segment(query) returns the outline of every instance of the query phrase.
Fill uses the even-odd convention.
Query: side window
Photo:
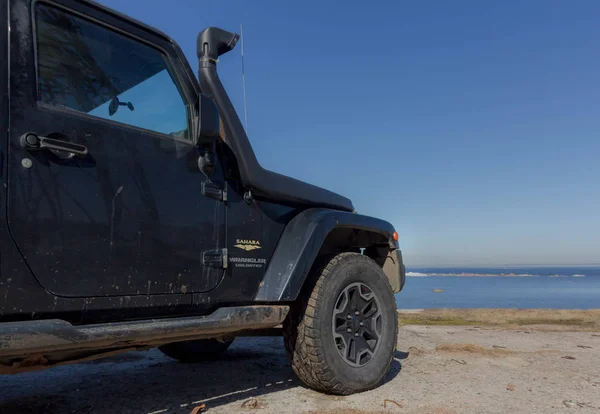
[[[38,98],[42,103],[68,108],[94,116],[182,138],[188,138],[188,117],[185,102],[172,76],[166,56],[153,47],[51,6],[37,3],[35,11],[37,47],[38,83]]]

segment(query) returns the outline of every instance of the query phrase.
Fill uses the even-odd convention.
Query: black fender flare
[[[297,298],[308,275],[323,243],[330,232],[337,228],[350,228],[379,233],[384,236],[388,241],[390,251],[383,268],[395,293],[403,288],[405,272],[401,254],[397,244],[393,237],[394,228],[389,222],[371,217],[342,211],[318,208],[313,208],[305,210],[292,219],[287,225],[277,245],[255,297],[255,301],[265,302],[286,301],[292,301]]]

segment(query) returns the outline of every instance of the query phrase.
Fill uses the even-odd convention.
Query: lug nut
[[[352,317],[349,313],[347,316],[347,320],[348,318],[349,320],[353,318]]]
[[[361,326],[364,326],[363,322],[361,322],[360,321],[359,326],[363,327]]]
[[[348,333],[352,332],[351,328],[348,328],[347,331]]]
[[[355,336],[358,337],[359,335],[359,333],[357,332],[355,332]]]
[[[355,315],[358,315],[356,316],[360,315],[360,312],[359,311],[355,311]]]

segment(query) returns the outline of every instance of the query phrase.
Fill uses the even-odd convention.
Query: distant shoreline
[[[452,264],[453,265],[431,265],[413,264],[407,259],[408,267],[415,269],[496,269],[500,268],[509,269],[543,268],[600,268],[600,264],[579,264],[541,265],[512,265],[514,264],[506,265],[502,264],[494,265],[487,264],[477,265],[464,265],[464,266]]]
[[[413,272],[407,272],[406,275],[408,277],[513,277],[511,278],[520,277],[542,277],[542,275],[525,273],[526,274],[504,273],[471,273],[467,272],[455,273],[437,273],[433,272],[429,273]],[[565,278],[569,277],[582,278],[587,276],[584,274],[573,274],[569,275],[557,274],[553,274],[549,275],[544,275],[544,277],[555,278]]]
[[[430,276],[437,277],[537,277],[540,275],[527,274],[501,273],[497,274],[477,273],[469,273],[465,272],[457,273],[429,273],[411,272],[407,272],[405,276],[412,277],[426,277]]]

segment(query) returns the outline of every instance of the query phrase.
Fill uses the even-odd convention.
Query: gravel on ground
[[[213,413],[324,413],[328,414],[357,413],[501,413],[595,412],[600,411],[600,333],[561,331],[533,328],[511,329],[477,326],[431,326],[405,325],[400,328],[396,356],[383,385],[375,390],[346,397],[327,395],[307,389],[295,378],[284,351],[281,338],[238,338],[227,353],[219,360],[194,364],[181,364],[164,356],[156,349],[129,353],[95,361],[63,366],[48,370],[15,375],[0,376],[0,413],[142,413],[146,414],[189,413],[204,403],[205,409],[195,411]]]

